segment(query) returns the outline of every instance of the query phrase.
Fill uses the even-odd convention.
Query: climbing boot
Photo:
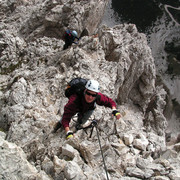
[[[62,125],[59,120],[55,125],[53,130],[52,133],[56,133],[56,131],[60,128],[61,128]]]
[[[82,129],[82,125],[78,123],[75,125],[76,131],[77,131],[81,129]]]
[[[81,123],[77,123],[75,127],[76,127],[76,130],[85,129],[89,128],[90,127],[92,122],[88,120],[87,119],[86,123],[82,124]]]

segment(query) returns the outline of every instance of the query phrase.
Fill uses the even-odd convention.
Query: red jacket
[[[80,97],[77,96],[79,95],[74,94],[70,96],[68,103],[65,105],[62,120],[61,122],[64,128],[67,127],[69,127],[69,123],[72,117],[73,116],[77,113],[79,112],[83,114],[89,110],[90,110],[94,109],[95,105],[95,103],[101,106],[110,107],[108,108],[116,107],[116,103],[110,98],[105,95],[101,94],[103,93],[98,93],[98,95],[96,99],[91,103],[87,103],[85,100],[84,96]]]

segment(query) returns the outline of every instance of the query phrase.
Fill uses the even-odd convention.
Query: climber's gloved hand
[[[120,112],[115,109],[113,109],[112,114],[112,115],[116,117],[116,119],[120,119],[121,115],[120,116]]]
[[[73,132],[72,131],[68,131],[66,134],[66,139],[69,139],[74,137],[73,134]]]

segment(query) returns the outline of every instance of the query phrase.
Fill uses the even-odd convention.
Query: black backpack
[[[65,95],[68,99],[72,94],[76,94],[79,95],[85,90],[85,86],[87,82],[87,80],[83,78],[75,78],[71,80],[68,84],[65,90]]]

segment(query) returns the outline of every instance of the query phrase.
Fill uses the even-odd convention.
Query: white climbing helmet
[[[71,33],[74,37],[78,37],[78,35],[76,31],[74,29]]]
[[[100,90],[98,81],[94,80],[88,80],[88,82],[87,82],[85,87],[87,87],[85,88],[91,91],[95,91],[94,92],[98,93],[99,91]]]

